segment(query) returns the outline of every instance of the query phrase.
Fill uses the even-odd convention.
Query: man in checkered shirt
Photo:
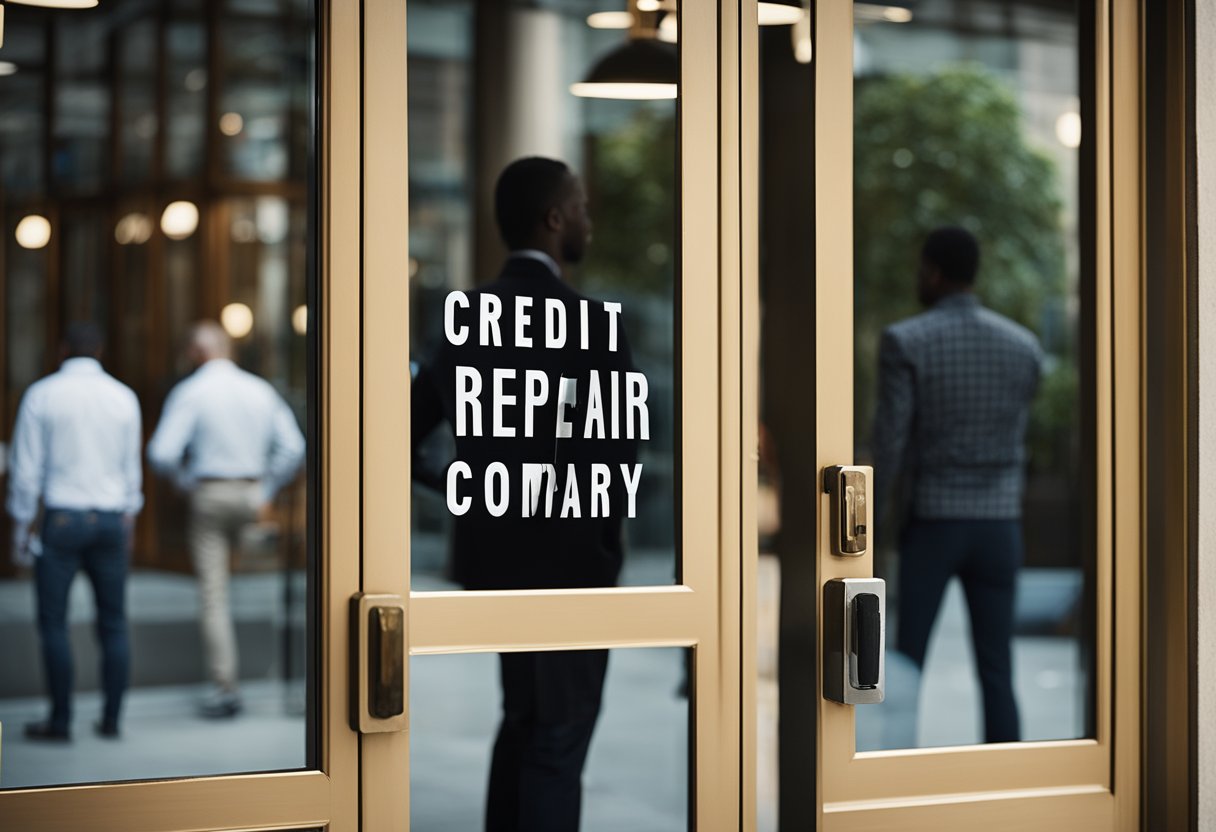
[[[981,254],[976,239],[963,228],[949,227],[932,231],[923,246],[917,291],[926,311],[886,328],[881,340],[878,402],[874,430],[875,491],[880,509],[891,502],[894,482],[902,474],[911,489],[911,512],[900,538],[897,647],[922,669],[929,636],[947,583],[954,574],[960,578],[969,608],[974,650],[983,694],[986,743],[1019,740],[1019,718],[1012,685],[1011,645],[1016,577],[1022,558],[1021,514],[1025,457],[1024,441],[1030,408],[1038,386],[1042,352],[1033,333],[982,305],[973,291]]]

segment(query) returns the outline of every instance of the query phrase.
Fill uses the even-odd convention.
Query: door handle
[[[843,704],[870,704],[883,702],[885,688],[885,581],[874,578],[829,579],[823,589],[823,679],[824,697]]]
[[[403,731],[409,727],[405,698],[405,681],[408,655],[407,614],[404,599],[399,595],[356,593],[350,600],[351,667],[350,714],[351,729],[363,733],[377,733]]]
[[[839,556],[856,557],[864,555],[868,547],[870,516],[868,485],[872,469],[865,466],[830,466],[824,469],[824,490],[829,495],[831,503],[830,520],[832,553]]]

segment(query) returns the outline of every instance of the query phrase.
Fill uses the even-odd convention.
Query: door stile
[[[724,381],[724,388],[738,388],[738,438],[733,449],[738,468],[737,477],[724,472],[724,483],[737,482],[739,561],[737,572],[738,618],[739,692],[740,830],[754,832],[757,820],[757,582],[759,547],[757,512],[758,500],[760,369],[759,283],[759,55],[758,7],[751,3],[740,4],[738,19],[738,70],[735,83],[738,111],[736,131],[724,131],[724,136],[737,135],[737,147],[733,162],[724,148],[723,170],[738,169],[738,200],[723,199],[725,205],[738,204],[737,214],[730,218],[724,208],[722,224],[724,235],[733,222],[737,232],[738,283],[732,299],[724,299],[724,306],[736,305],[736,337],[727,339],[728,326],[723,326],[724,354],[733,350],[737,354],[734,381]],[[731,263],[724,248],[723,261]],[[724,448],[723,460],[730,459]],[[733,87],[724,82],[725,90]]]
[[[1142,572],[1146,542],[1143,538],[1144,483],[1143,434],[1145,398],[1144,385],[1143,293],[1146,285],[1143,236],[1143,129],[1144,109],[1142,84],[1143,48],[1140,4],[1127,0],[1108,0],[1110,42],[1107,70],[1110,81],[1110,248],[1112,283],[1112,395],[1114,426],[1113,514],[1114,588],[1114,678],[1111,698],[1114,704],[1114,793],[1117,804],[1117,829],[1130,831],[1140,827],[1141,688],[1142,660]]]
[[[744,378],[745,285],[756,274],[746,268],[743,225],[745,188],[756,184],[755,177],[745,178],[742,151],[743,147],[745,62],[750,58],[755,69],[758,52],[755,4],[732,2],[720,6],[719,88],[720,92],[719,283],[720,468],[719,593],[717,630],[721,634],[719,687],[722,706],[715,725],[721,744],[716,766],[723,799],[714,816],[732,820],[731,828],[744,828],[746,817],[754,817],[754,791],[749,814],[743,791],[754,779],[754,755],[742,754],[750,711],[745,706],[747,678],[754,689],[754,679],[744,673],[746,629],[744,623],[745,588],[752,589],[755,581],[747,579],[746,563],[754,576],[757,543],[753,514],[747,508],[754,502],[756,465],[744,448],[754,449],[755,420],[748,421],[744,401],[757,402],[754,394],[749,400]]]
[[[353,832],[359,828],[359,737],[349,729],[349,649],[347,599],[359,589],[360,504],[359,497],[360,458],[360,346],[361,340],[360,287],[360,74],[361,52],[360,10],[358,0],[336,0],[323,6],[322,53],[325,65],[320,84],[322,129],[320,147],[322,174],[320,191],[322,248],[321,315],[313,318],[320,321],[322,402],[319,426],[323,444],[320,547],[321,579],[319,605],[323,611],[320,679],[327,695],[322,696],[320,766],[332,782],[333,804],[329,828],[335,832]]]
[[[852,4],[841,0],[826,0],[812,5],[814,48],[815,263],[812,278],[815,282],[815,459],[818,472],[831,465],[851,464],[853,460],[853,74],[853,29]],[[819,718],[816,788],[819,828],[825,828],[824,807],[842,791],[842,763],[853,756],[855,725],[853,708],[824,700],[821,660],[815,655],[816,695]],[[813,595],[817,608],[824,584],[834,578],[870,577],[873,573],[872,553],[854,558],[832,558],[829,537],[830,508],[825,493],[816,501],[819,536],[816,589]],[[823,614],[817,609],[819,648],[822,652]]]
[[[362,592],[409,596],[409,519],[410,515],[408,233],[407,74],[406,5],[398,0],[364,0],[362,23],[362,227],[362,379],[361,450]],[[360,739],[362,829],[409,829],[409,735],[407,731],[363,734]],[[406,661],[404,683],[408,718],[409,666]]]

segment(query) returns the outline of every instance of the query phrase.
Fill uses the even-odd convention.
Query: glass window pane
[[[1086,196],[1081,192],[1080,25],[1075,2],[988,6],[959,2],[917,7],[896,22],[859,2],[855,33],[855,430],[859,458],[873,462],[879,523],[875,573],[887,579],[889,612],[886,703],[858,709],[858,745],[862,750],[1090,736],[1092,541],[1082,526],[1094,497],[1085,468],[1094,439],[1087,416],[1085,321],[1093,312],[1080,230]]]
[[[456,1],[411,3],[409,29],[409,115],[411,335],[415,477],[411,536],[414,589],[543,587],[670,583],[678,579],[678,306],[679,288],[676,118],[677,46],[659,40],[662,12],[650,13],[633,43],[625,31],[592,29],[582,2],[482,4]],[[608,53],[641,50],[667,63],[671,84],[647,86],[669,96],[647,101],[584,97],[574,92]],[[547,180],[543,162],[516,168],[517,183],[505,188],[501,216],[495,216],[495,183],[513,161],[532,156],[561,159],[569,170]],[[481,304],[503,304],[502,346],[481,348]],[[546,231],[530,200],[553,206],[560,195],[573,215],[552,219],[562,233]],[[455,409],[457,376],[484,391],[466,414]],[[458,309],[473,335],[466,346],[445,329],[445,315]],[[570,428],[558,428],[558,397],[564,392]],[[544,250],[545,255],[508,256],[509,251]],[[588,340],[581,343],[585,302]],[[519,282],[525,271],[540,279]]]
[[[519,816],[519,828],[580,829],[589,832],[630,829],[674,832],[688,829],[689,703],[686,694],[689,651],[677,648],[542,653],[478,654],[414,657],[410,667],[411,757],[411,829],[437,832],[483,828],[486,817]]]
[[[199,5],[110,0],[94,9],[55,14],[13,5],[7,13],[5,58],[19,65],[0,85],[0,154],[5,243],[0,288],[4,313],[0,470],[5,476],[6,504],[22,536],[0,535],[0,643],[11,646],[0,663],[0,720],[5,726],[2,788],[315,767],[314,657],[309,650],[317,583],[309,572],[310,423],[317,389],[307,300],[315,279],[309,166],[249,167],[240,178],[218,176],[204,165],[206,87],[241,44],[226,41],[230,13],[218,9],[217,41],[209,44]],[[281,4],[262,24],[290,31],[296,60],[284,61],[280,81],[298,93],[293,136],[306,158],[313,139],[314,20]],[[29,446],[39,436],[49,457],[70,461],[49,473]],[[21,400],[41,396],[62,389],[18,420]],[[53,411],[64,418],[44,426],[38,414]]]

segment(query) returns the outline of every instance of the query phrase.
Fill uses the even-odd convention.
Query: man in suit
[[[983,695],[985,742],[1018,741],[1019,721],[1012,680],[1011,644],[1017,571],[1022,561],[1021,517],[1025,458],[1024,441],[1030,408],[1038,386],[1042,353],[1034,334],[983,306],[973,292],[981,256],[976,238],[960,227],[933,230],[924,243],[918,279],[918,296],[927,311],[886,328],[881,340],[878,402],[874,430],[875,489],[880,508],[888,505],[896,478],[903,473],[911,486],[911,514],[900,538],[898,648],[922,669],[930,633],[948,580],[956,574],[961,580],[969,609],[973,645]]]
[[[141,412],[135,392],[106,373],[99,362],[105,337],[93,323],[77,322],[67,327],[60,370],[31,385],[21,401],[13,436],[7,505],[13,524],[13,558],[20,566],[34,565],[38,626],[51,705],[49,719],[26,725],[25,736],[37,740],[70,740],[73,661],[67,625],[70,587],[78,571],[84,570],[92,585],[97,617],[96,631],[102,654],[101,671],[104,706],[96,733],[109,739],[118,737],[121,706],[129,678],[130,652],[125,607],[130,542],[135,517],[142,507]],[[30,533],[41,503],[42,512],[41,541]]]
[[[635,447],[644,434],[620,408],[629,379],[635,379],[628,345],[618,321],[619,306],[586,299],[562,280],[564,269],[582,259],[592,232],[581,180],[561,161],[532,157],[513,162],[501,174],[495,190],[495,217],[510,253],[498,277],[475,291],[450,293],[445,306],[445,339],[419,370],[412,387],[411,429],[415,452],[415,476],[446,492],[453,519],[453,576],[468,590],[613,586],[622,563],[621,519],[636,487]],[[607,650],[501,654],[503,716],[494,748],[486,811],[486,830],[570,831],[578,828],[581,800],[581,773],[600,706],[607,661]],[[418,457],[423,439],[445,421],[455,432],[456,458],[442,473]],[[595,418],[596,397],[614,417]]]

